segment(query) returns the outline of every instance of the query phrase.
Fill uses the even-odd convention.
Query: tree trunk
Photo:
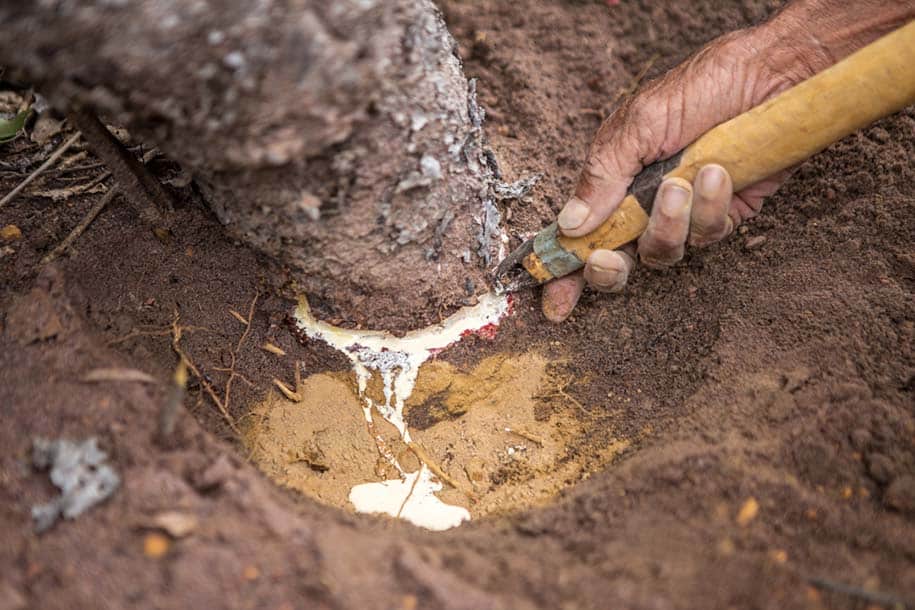
[[[435,7],[427,0],[148,0],[43,0],[7,3],[0,7],[0,58],[15,75],[32,81],[58,107],[86,106],[156,145],[192,173],[209,205],[232,235],[288,265],[318,311],[353,324],[402,330],[428,324],[487,289],[486,269],[500,243],[494,187],[496,168],[482,141],[482,114],[455,54],[455,45]]]

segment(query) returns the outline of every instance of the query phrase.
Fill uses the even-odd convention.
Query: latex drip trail
[[[510,296],[487,294],[481,297],[476,305],[463,308],[439,324],[396,337],[385,331],[364,331],[339,328],[313,318],[306,300],[302,299],[295,313],[297,325],[309,338],[323,341],[347,356],[352,363],[366,421],[372,425],[374,410],[397,429],[403,442],[408,443],[412,440],[404,418],[404,404],[413,391],[420,366],[432,356],[469,334],[491,335],[510,307]],[[462,507],[444,503],[434,493],[442,489],[442,484],[424,463],[417,472],[406,473],[394,456],[379,445],[381,452],[403,476],[398,479],[354,485],[348,497],[358,512],[386,514],[405,519],[419,526],[434,530],[448,529],[470,519],[470,513]],[[375,402],[365,392],[374,371],[381,375],[384,391],[384,402]]]

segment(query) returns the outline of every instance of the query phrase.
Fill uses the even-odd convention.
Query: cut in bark
[[[60,108],[88,107],[157,146],[192,172],[205,199],[232,236],[265,252],[289,267],[319,313],[349,324],[404,330],[433,322],[487,289],[487,270],[499,245],[494,189],[497,170],[483,143],[482,120],[472,84],[465,79],[451,38],[437,9],[427,0],[262,1],[222,0],[96,1],[52,0],[4,4],[0,10],[5,35],[0,39],[0,60],[18,77],[31,81]]]

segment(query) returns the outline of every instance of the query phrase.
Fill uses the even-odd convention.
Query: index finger
[[[570,198],[557,217],[557,223],[563,234],[572,237],[585,235],[600,226],[618,207],[634,177],[642,169],[640,145],[641,140],[635,133],[638,122],[630,117],[629,104],[615,111],[601,126],[592,144],[584,167],[580,175],[574,196]]]

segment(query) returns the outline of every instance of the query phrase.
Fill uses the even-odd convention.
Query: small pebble
[[[753,250],[758,248],[764,244],[767,240],[767,237],[763,235],[759,235],[748,238],[745,243],[745,248],[748,250]]]
[[[36,121],[29,138],[34,142],[40,145],[44,145],[60,132],[62,128],[62,123],[53,118],[47,113],[42,113]]]
[[[893,477],[895,473],[895,468],[893,462],[885,455],[878,453],[872,453],[868,456],[867,463],[868,473],[876,482],[884,484],[889,482]]]
[[[759,505],[755,498],[751,497],[744,502],[739,511],[736,520],[738,525],[742,526],[746,526],[757,517],[759,510]]]
[[[150,558],[157,559],[162,557],[168,552],[170,545],[169,539],[164,535],[157,533],[149,533],[144,539],[144,544],[143,549],[146,556]]]
[[[889,507],[904,513],[915,514],[915,476],[909,475],[903,475],[895,479],[888,487],[884,496],[884,503]]]
[[[781,549],[775,549],[770,551],[769,555],[774,562],[780,564],[784,564],[787,562],[788,556],[786,551]]]
[[[22,238],[22,233],[19,227],[12,224],[10,224],[0,228],[0,240],[9,242],[18,240]]]

